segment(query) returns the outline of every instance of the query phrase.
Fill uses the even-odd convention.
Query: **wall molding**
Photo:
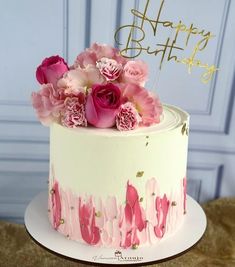
[[[63,57],[68,63],[68,41],[69,35],[68,37],[69,32],[68,31],[69,23],[68,19],[69,15],[69,0],[63,0]]]
[[[232,0],[225,0],[224,3],[223,13],[221,21],[221,25],[218,38],[218,43],[213,64],[219,67],[220,65],[223,43],[225,33],[226,25],[227,27],[229,9],[231,1]],[[218,72],[216,72],[211,81],[211,84],[209,90],[209,96],[207,102],[207,106],[205,110],[198,110],[200,111],[194,110],[189,110],[187,111],[193,115],[200,115],[207,116],[212,114],[212,108],[214,103],[214,99],[215,91],[217,88],[216,84],[218,76]]]
[[[232,155],[235,154],[235,147],[225,148],[213,146],[189,146],[189,151],[194,152],[210,153],[223,154],[228,154]]]
[[[202,171],[206,171],[215,172],[215,177],[212,179],[215,180],[215,186],[214,191],[211,195],[211,197],[212,199],[220,197],[220,192],[223,174],[224,169],[224,165],[222,164],[215,164],[197,163],[190,163],[189,161],[187,168],[187,170],[193,170],[198,171],[198,170]],[[201,198],[203,195],[203,180],[200,178],[196,178],[196,179],[201,181],[202,183],[200,190],[201,190],[199,198]],[[190,180],[190,176],[186,178]],[[195,178],[192,179],[195,180]]]
[[[85,15],[86,15],[85,18],[85,30],[84,34],[85,32],[84,41],[85,39],[84,45],[84,49],[88,48],[89,46],[90,48],[90,43],[91,27],[91,17],[92,1],[90,0],[86,0]]]
[[[123,0],[116,0],[116,17],[115,28],[118,29],[121,25],[122,14]],[[119,48],[119,46],[115,41],[114,39],[114,47]]]

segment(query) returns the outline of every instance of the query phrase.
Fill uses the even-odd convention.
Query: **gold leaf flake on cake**
[[[60,219],[60,224],[64,224],[65,220],[64,222],[64,219]]]
[[[147,140],[146,141],[145,146],[147,147],[149,143],[148,140],[149,140],[149,136],[147,136],[149,135],[145,136]]]
[[[55,192],[54,188],[53,190],[52,188],[50,191],[50,194],[54,194]]]
[[[188,136],[188,131],[189,131],[186,123],[184,123],[181,130],[181,134],[184,135],[184,134]]]
[[[132,247],[132,249],[137,249],[138,247],[138,245],[137,244],[133,244]]]
[[[100,211],[96,211],[98,212],[95,212],[95,216],[99,218],[100,216],[101,218],[102,214]]]
[[[176,206],[177,205],[176,201],[172,201],[171,206]]]
[[[142,197],[138,200],[141,202],[143,202],[143,197]]]
[[[136,173],[136,177],[139,178],[143,176],[144,175],[144,171],[139,171]]]

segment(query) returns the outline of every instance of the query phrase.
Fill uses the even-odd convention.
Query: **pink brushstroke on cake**
[[[161,196],[159,187],[155,178],[149,179],[146,183],[146,187],[145,204],[142,203],[143,199],[139,197],[138,191],[130,181],[127,182],[125,203],[117,203],[116,197],[110,196],[105,199],[98,198],[93,196],[77,196],[70,190],[63,190],[59,185],[58,181],[53,178],[50,187],[51,191],[48,206],[51,211],[49,215],[53,228],[70,239],[93,245],[118,248],[118,247],[129,248],[144,245],[149,245],[158,242],[167,235],[172,234],[181,223],[186,206],[186,178],[182,179],[178,189],[173,192],[169,196],[165,194]]]
[[[53,226],[56,230],[59,227],[61,218],[61,200],[59,190],[59,186],[57,181],[56,181],[53,186],[51,193],[51,198],[53,214]]]

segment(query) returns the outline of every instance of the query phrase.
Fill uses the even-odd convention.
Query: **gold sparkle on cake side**
[[[144,175],[144,171],[139,171],[136,173],[136,177],[139,178],[140,178]]]

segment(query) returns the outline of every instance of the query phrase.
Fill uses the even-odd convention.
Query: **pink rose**
[[[40,66],[39,65],[36,71],[36,77],[39,83],[42,84],[52,83],[55,88],[56,88],[57,81],[62,77],[64,73],[68,71],[69,67],[68,69],[67,63],[64,60],[64,59],[60,57],[58,55],[56,56],[52,56],[43,60]]]
[[[77,96],[79,97],[70,97],[66,98],[65,103],[64,111],[62,117],[61,121],[63,125],[69,128],[75,128],[79,126],[87,126],[87,121],[85,115],[85,95],[82,93],[81,93]]]
[[[38,92],[33,92],[31,96],[32,106],[33,104],[34,109],[36,109],[37,115],[42,124],[46,125],[46,126],[50,125],[53,121],[58,121],[60,116],[60,111],[63,107],[64,105],[64,101],[65,97],[64,96],[60,90],[55,90],[52,84],[43,84],[41,88]]]
[[[121,94],[120,89],[115,84],[110,83],[103,85],[93,85],[91,93],[88,95],[86,104],[85,108],[87,121],[94,126],[100,128],[107,128],[111,127],[115,125],[115,118],[119,108],[121,101],[120,102]]]
[[[140,60],[135,60],[137,61],[128,61],[125,65],[122,73],[121,80],[123,82],[128,83],[132,83],[137,84],[141,86],[145,86],[144,85],[147,80],[148,76],[148,68],[147,64]]]
[[[120,75],[122,71],[122,64],[117,63],[115,60],[104,57],[97,61],[96,65],[100,72],[106,79],[108,81],[113,81],[117,79]]]
[[[104,57],[107,58],[112,59],[116,61],[120,64],[125,65],[127,61],[127,59],[120,55],[120,54],[119,50],[108,45],[104,44],[101,44],[93,43],[90,48],[88,48],[83,52],[78,55],[73,66],[73,68],[75,68],[79,67],[84,68],[88,65],[93,65],[95,66],[97,61]]]
[[[118,130],[123,131],[132,130],[137,128],[141,119],[141,118],[136,109],[131,102],[126,102],[126,103],[120,106],[120,108],[119,112],[116,117],[116,125]]]
[[[135,84],[127,84],[122,86],[122,96],[124,101],[127,102],[131,102],[134,106],[138,112],[141,117],[140,127],[141,126],[149,126],[153,124],[161,122],[160,121],[160,116],[162,113],[162,106],[159,100],[156,96],[152,94],[146,89],[145,88]]]

